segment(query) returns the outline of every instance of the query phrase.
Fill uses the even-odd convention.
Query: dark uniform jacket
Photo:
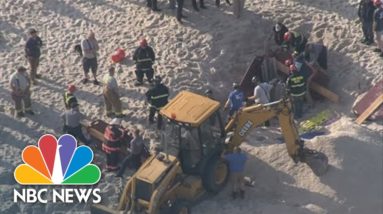
[[[306,81],[304,77],[298,72],[294,72],[287,80],[287,82],[286,84],[289,92],[292,97],[297,97],[305,95],[306,91]]]
[[[304,51],[305,45],[306,45],[308,40],[307,39],[303,34],[294,31],[290,31],[292,32],[292,39],[290,43],[290,44],[294,51],[298,53],[298,54]]]
[[[281,27],[281,29],[278,33],[276,30],[274,25],[273,27],[274,39],[276,43],[276,44],[281,45],[283,44],[283,38],[285,33],[288,32],[288,28],[284,25],[282,23],[278,23]]]
[[[63,94],[65,107],[68,109],[71,108],[72,104],[78,104],[77,98],[72,94],[68,92],[66,92]]]
[[[151,69],[153,64],[155,60],[155,54],[152,48],[148,46],[144,47],[146,48],[140,47],[138,47],[135,51],[133,56],[133,60],[135,61],[137,70],[138,69]]]
[[[168,89],[165,85],[161,84],[156,84],[155,86],[147,91],[146,94],[147,99],[151,106],[156,108],[159,109],[164,106],[168,103],[169,90]]]
[[[119,152],[121,148],[122,142],[125,135],[125,133],[121,126],[117,125],[108,125],[105,130],[104,135],[105,140],[106,140],[102,145],[102,150],[107,153],[109,154],[113,152]]]
[[[40,49],[43,44],[41,39],[39,38],[41,37],[30,37],[27,41],[25,48],[25,53],[27,57],[35,58],[39,58],[41,54],[41,53]]]
[[[382,32],[383,30],[383,8],[379,8],[375,10],[374,16],[375,26],[374,30],[377,32]]]
[[[358,13],[358,17],[362,20],[360,21],[372,23],[373,22],[373,18],[375,7],[372,1],[366,2],[364,1],[366,0],[361,0],[360,5],[359,3]]]

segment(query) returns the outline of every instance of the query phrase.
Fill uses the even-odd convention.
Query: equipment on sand
[[[233,151],[234,147],[241,145],[248,133],[254,128],[273,118],[278,118],[286,144],[288,154],[294,162],[305,162],[318,177],[326,172],[328,164],[327,156],[322,153],[306,148],[303,141],[299,137],[291,112],[292,112],[290,100],[286,98],[266,105],[254,105],[244,108],[231,118],[225,127],[222,121],[220,111],[220,103],[207,97],[187,91],[182,91],[159,111],[168,122],[168,139],[164,141],[166,149],[170,141],[175,141],[178,151],[172,155],[170,151],[151,156],[127,182],[120,199],[117,209],[110,209],[100,205],[92,206],[92,213],[114,213],[123,212],[152,214],[157,213],[190,213],[190,206],[199,201],[208,193],[217,193],[226,185],[229,175],[229,167],[222,157],[225,153]],[[216,123],[210,123],[213,117]]]
[[[125,51],[123,49],[119,48],[112,54],[111,59],[113,63],[116,63],[121,62],[126,56]]]

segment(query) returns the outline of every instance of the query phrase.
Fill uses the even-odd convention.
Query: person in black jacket
[[[151,11],[157,12],[161,11],[157,6],[157,0],[147,0],[147,7],[151,8],[153,10]]]
[[[41,53],[40,48],[42,47],[43,43],[40,37],[38,35],[37,37],[37,32],[36,30],[32,28],[33,29],[29,29],[29,37],[25,46],[25,54],[29,62],[31,71],[30,76],[32,84],[36,84],[37,83],[35,79],[41,77],[41,75],[37,74],[37,69],[39,65],[40,57]]]
[[[152,81],[154,73],[152,66],[155,60],[155,54],[153,50],[150,46],[148,46],[146,39],[142,39],[140,42],[140,46],[136,49],[133,55],[133,61],[135,61],[136,65],[136,70],[135,72],[137,80],[135,84],[136,86],[141,85],[143,84],[143,80],[144,74],[145,74],[149,83],[152,83]]]
[[[160,109],[168,103],[169,91],[169,90],[165,85],[161,83],[162,79],[160,76],[156,76],[154,80],[155,81],[155,85],[150,89],[146,92],[146,94],[147,100],[150,105],[149,116],[149,121],[150,123],[154,123],[154,117],[157,111],[158,118],[157,116],[157,128],[161,130],[162,122],[162,117],[159,113]]]
[[[370,0],[361,0],[359,4],[358,15],[360,20],[362,24],[362,29],[364,37],[361,41],[363,43],[367,45],[371,45],[374,41],[373,26],[373,18],[375,7],[372,1]]]
[[[284,35],[285,33],[289,31],[287,27],[281,23],[279,22],[277,23],[276,23],[272,30],[273,30],[274,40],[276,44],[280,46],[281,44],[282,46],[284,39],[283,41]]]
[[[197,0],[192,0],[192,5],[194,9],[194,10],[199,11],[198,5],[197,4]],[[199,0],[199,2],[200,8],[205,9],[206,9],[206,6],[204,4],[204,0]]]

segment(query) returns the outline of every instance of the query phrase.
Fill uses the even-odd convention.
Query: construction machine
[[[228,165],[223,158],[224,154],[232,151],[234,147],[239,146],[245,139],[250,130],[270,119],[278,118],[288,153],[294,162],[304,162],[319,176],[326,172],[328,161],[324,154],[304,147],[304,143],[299,137],[298,132],[293,120],[291,104],[288,98],[265,105],[253,105],[242,109],[225,125],[222,119],[220,111],[220,103],[207,97],[188,91],[182,91],[167,104],[159,113],[167,119],[165,151],[150,157],[132,177],[128,179],[125,187],[122,192],[117,209],[111,209],[98,205],[92,207],[92,213],[117,213],[121,211],[133,213],[147,213],[151,214],[164,213],[169,214],[190,213],[190,206],[204,198],[209,193],[218,193],[225,185],[229,176]],[[170,143],[177,148],[177,152],[171,154],[170,149],[166,149]]]

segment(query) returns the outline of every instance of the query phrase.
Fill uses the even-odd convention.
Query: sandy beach
[[[94,30],[100,46],[98,75],[100,80],[111,64],[110,55],[118,48],[123,48],[128,55],[124,62],[116,65],[118,71],[117,78],[120,88],[125,116],[123,123],[126,127],[136,126],[146,130],[144,136],[147,143],[159,142],[157,130],[147,122],[148,108],[145,104],[145,93],[149,85],[134,87],[134,64],[131,57],[140,37],[145,37],[156,53],[155,73],[164,77],[164,83],[170,87],[172,97],[182,90],[201,92],[208,88],[212,89],[216,98],[223,103],[231,89],[232,83],[240,80],[255,56],[264,54],[264,42],[270,35],[273,24],[279,19],[291,29],[297,29],[309,35],[309,42],[322,42],[328,47],[328,61],[330,77],[329,88],[341,97],[339,105],[324,100],[315,104],[315,108],[308,111],[306,119],[327,108],[340,117],[335,122],[323,127],[327,134],[305,142],[308,147],[323,152],[329,157],[329,171],[321,177],[316,177],[305,164],[295,164],[288,155],[285,145],[277,142],[281,131],[275,126],[272,131],[260,127],[252,131],[243,147],[249,157],[245,174],[255,179],[255,186],[247,189],[245,200],[232,201],[228,187],[218,194],[193,207],[193,213],[211,213],[272,214],[276,213],[297,214],[370,214],[383,213],[383,121],[369,121],[362,125],[357,125],[351,109],[355,99],[383,78],[383,60],[371,50],[375,47],[360,44],[361,27],[357,17],[358,0],[335,1],[321,0],[283,0],[271,1],[259,0],[247,1],[241,18],[235,19],[229,6],[222,1],[220,9],[214,5],[214,1],[205,1],[208,9],[195,12],[190,1],[185,1],[184,14],[188,17],[181,26],[175,18],[175,11],[168,9],[168,1],[159,1],[160,13],[154,13],[145,7],[145,1],[138,0],[0,0],[0,202],[0,213],[90,213],[88,204],[67,205],[63,204],[31,204],[13,203],[13,188],[20,188],[12,176],[16,166],[22,163],[21,152],[26,145],[36,145],[39,137],[46,133],[61,135],[62,126],[60,115],[64,110],[62,95],[68,83],[74,83],[78,89],[77,95],[81,110],[90,120],[99,119],[110,121],[105,115],[101,86],[80,83],[83,75],[80,58],[73,50],[73,46],[79,43],[90,30]],[[32,27],[36,28],[44,43],[39,70],[43,77],[36,86],[32,87],[32,105],[36,115],[20,119],[15,117],[15,110],[10,94],[9,77],[19,65],[28,66],[23,52],[28,29]],[[105,171],[97,187],[101,189],[104,205],[116,206],[119,193],[126,182]],[[104,155],[98,150],[94,162],[102,167],[105,161]]]

